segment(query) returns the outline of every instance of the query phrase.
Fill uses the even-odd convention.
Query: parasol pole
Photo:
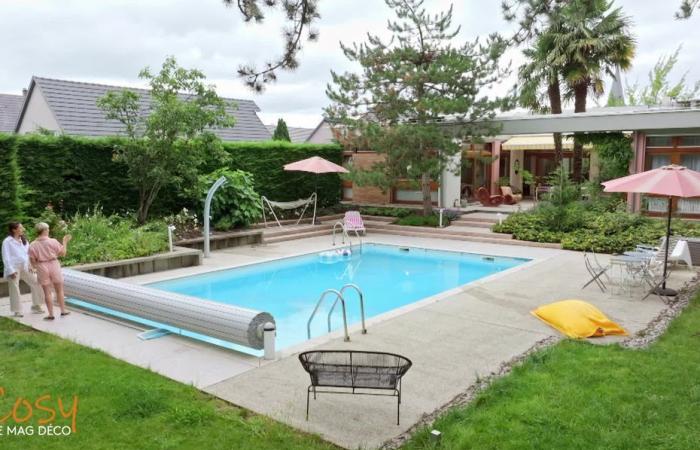
[[[663,285],[660,289],[657,289],[657,294],[668,296],[673,296],[677,295],[677,291],[666,287],[666,282],[668,262],[668,258],[670,242],[671,230],[672,206],[672,197],[668,196],[667,226],[665,243],[664,256]]]
[[[318,224],[316,219],[317,203],[318,196],[317,192],[318,180],[318,174],[319,176],[318,172],[315,177],[315,187],[314,194],[315,192],[314,201],[314,209],[313,216],[312,225],[316,225],[321,223],[319,222]]]

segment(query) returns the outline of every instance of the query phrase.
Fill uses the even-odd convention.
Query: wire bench
[[[305,371],[310,374],[311,384],[307,387],[306,420],[308,420],[310,395],[313,391],[314,399],[318,393],[341,394],[374,395],[397,397],[397,426],[400,420],[401,386],[402,378],[412,365],[411,361],[405,357],[390,353],[363,351],[325,350],[302,352],[299,359]],[[385,394],[369,392],[363,390],[384,390],[392,392]],[[316,388],[339,388],[347,390],[320,390]]]

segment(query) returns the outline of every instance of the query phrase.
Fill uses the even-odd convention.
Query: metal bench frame
[[[306,419],[308,421],[311,392],[315,400],[318,394],[340,394],[384,396],[397,398],[397,425],[400,425],[400,410],[402,391],[402,378],[412,365],[410,359],[397,354],[382,352],[346,350],[318,350],[299,353],[299,360],[311,379],[311,384],[307,387],[306,410]],[[372,386],[364,384],[359,386],[355,385],[357,373],[356,371],[359,367],[383,369],[393,378],[393,382],[383,386],[378,383]],[[377,365],[353,363],[353,355],[363,356],[365,357],[373,355],[396,358],[397,364],[393,366],[381,366]],[[309,360],[312,356],[325,354],[349,355],[349,364],[320,363]],[[351,382],[337,384],[325,382],[319,382],[318,375],[324,372],[329,373],[350,374]],[[391,391],[389,393],[363,392],[357,390]],[[326,388],[345,389],[347,390],[320,390],[319,387]],[[328,370],[317,369],[318,365],[327,366]]]

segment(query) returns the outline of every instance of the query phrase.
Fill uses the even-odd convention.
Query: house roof
[[[313,128],[293,127],[288,126],[288,130],[291,142],[294,143],[302,143],[306,142],[313,132],[314,130]],[[276,129],[276,124],[267,124],[266,127],[270,134],[274,134],[274,130]]]
[[[24,100],[24,96],[20,95],[4,94],[0,94],[0,132],[14,132]]]
[[[96,104],[97,100],[108,92],[128,89],[140,95],[142,112],[147,112],[150,107],[150,90],[82,82],[33,77],[31,82],[27,99],[31,96],[33,89],[38,86],[52,111],[59,126],[65,134],[88,136],[108,136],[123,133],[124,127],[119,121],[106,119],[103,112]],[[257,141],[270,139],[270,134],[257,115],[259,108],[254,101],[248,100],[226,98],[224,99],[235,103],[238,108],[227,108],[227,112],[235,117],[235,126],[231,128],[218,128],[211,130],[224,141]],[[24,114],[27,102],[25,101],[17,128]]]

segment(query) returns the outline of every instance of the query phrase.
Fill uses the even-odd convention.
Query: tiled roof
[[[0,132],[12,133],[15,129],[19,115],[21,111],[24,99],[23,95],[0,94]]]
[[[293,127],[288,126],[288,130],[290,138],[292,143],[302,143],[306,142],[313,132],[314,130],[313,128]],[[276,123],[271,125],[266,125],[267,130],[269,131],[271,135],[274,134],[274,130],[276,129]]]
[[[33,81],[39,87],[50,107],[62,131],[70,135],[99,136],[117,135],[123,132],[124,128],[120,122],[106,119],[102,110],[98,109],[96,101],[110,91],[129,89],[140,95],[142,112],[146,112],[150,105],[150,94],[148,90],[81,82],[51,79],[38,77],[33,77]],[[259,108],[252,100],[230,99],[224,99],[236,103],[237,108],[229,108],[228,113],[235,117],[235,127],[214,129],[215,134],[225,141],[257,141],[270,139],[270,135],[266,128],[257,115]]]

